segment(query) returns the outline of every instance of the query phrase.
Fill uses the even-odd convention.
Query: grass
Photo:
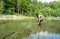
[[[46,30],[50,32],[53,32],[53,33],[55,32],[55,33],[60,33],[60,21],[57,20],[45,20],[42,23],[41,26],[37,25],[37,20],[36,19],[23,19],[23,20],[0,20],[0,39],[3,39],[5,37],[5,39],[21,39],[21,37],[23,37],[23,36],[28,36],[30,34],[30,32],[36,33],[36,32],[40,32],[41,30],[46,31]],[[10,33],[13,33],[13,34],[10,34]],[[6,37],[6,36],[8,36]],[[14,32],[14,33],[13,32]]]

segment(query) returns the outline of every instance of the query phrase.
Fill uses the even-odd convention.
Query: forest
[[[22,14],[26,16],[33,16],[37,13],[41,14],[47,17],[47,16],[51,16],[55,17],[60,16],[60,1],[58,0],[59,1],[54,1],[49,3],[45,2],[44,3],[40,2],[37,2],[37,0],[32,0],[34,1],[30,0],[0,0],[0,14],[4,14],[7,15],[5,14],[9,15],[20,14]]]

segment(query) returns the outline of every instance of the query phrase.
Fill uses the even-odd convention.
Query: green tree
[[[0,0],[0,13],[2,13],[4,9],[4,5],[3,0]]]

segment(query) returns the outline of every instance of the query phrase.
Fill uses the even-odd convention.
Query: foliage
[[[55,1],[48,3],[44,2],[46,3],[38,2],[36,1],[38,0],[32,0],[34,1],[28,0],[1,0],[0,3],[1,3],[0,6],[0,12],[3,12],[3,14],[15,14],[16,13],[25,15],[30,16],[34,16],[36,12],[37,13],[40,13],[45,16],[56,16],[54,17],[59,16],[60,16],[60,10],[59,12],[60,8],[60,1]]]

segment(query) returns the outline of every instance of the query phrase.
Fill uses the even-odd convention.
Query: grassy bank
[[[0,20],[0,39],[4,38],[9,39],[21,39],[21,37],[26,36],[27,36],[31,33],[29,32],[37,33],[35,32],[40,32],[41,30],[45,31],[48,30],[50,32],[54,32],[52,33],[56,32],[54,33],[60,33],[60,23],[59,25],[60,21],[55,20],[51,20],[47,21],[49,20],[44,20],[41,25],[42,26],[37,25],[37,20],[35,19],[24,19],[22,20]]]

